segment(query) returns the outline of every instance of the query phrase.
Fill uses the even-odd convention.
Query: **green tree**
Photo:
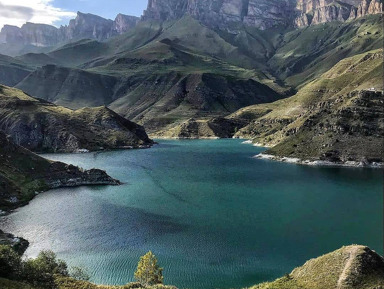
[[[0,245],[0,277],[12,279],[16,279],[19,277],[21,270],[21,258],[12,248],[12,247],[5,245]]]
[[[156,256],[150,251],[140,258],[137,269],[134,275],[135,279],[143,285],[146,286],[150,286],[163,283],[163,276],[162,274],[163,268],[160,268],[157,262],[158,262]]]
[[[77,266],[70,268],[70,277],[71,277],[77,280],[84,281],[89,281],[90,279],[90,277],[86,270],[80,267],[75,267]]]
[[[55,275],[68,276],[67,266],[65,262],[57,259],[55,254],[51,251],[41,251],[36,259],[30,259],[24,262],[23,267],[23,271],[24,279],[29,283],[39,287],[50,288],[56,288],[55,279]]]

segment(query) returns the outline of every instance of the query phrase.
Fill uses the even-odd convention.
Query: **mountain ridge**
[[[24,52],[46,52],[45,48],[52,48],[58,45],[87,38],[104,41],[114,36],[123,34],[132,29],[141,21],[157,21],[178,20],[187,14],[211,28],[229,31],[236,31],[239,24],[264,30],[278,26],[299,28],[335,21],[347,22],[367,15],[383,13],[383,4],[381,0],[344,0],[340,1],[328,0],[226,0],[219,2],[211,0],[148,0],[148,5],[141,18],[133,16],[118,14],[114,20],[109,20],[93,14],[78,12],[75,19],[70,20],[69,24],[58,28],[50,25],[30,23],[24,24],[21,28],[5,24],[0,33],[0,43],[5,47],[0,47],[1,52],[12,56],[20,55]],[[19,49],[11,49],[10,46],[17,47]]]

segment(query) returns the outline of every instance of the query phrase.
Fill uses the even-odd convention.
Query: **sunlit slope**
[[[380,288],[384,283],[384,259],[375,252],[366,247],[354,245],[345,247],[333,252],[317,258],[308,261],[302,266],[295,269],[284,277],[273,282],[265,283],[251,287],[251,289],[321,289],[326,288],[333,289],[373,289]]]
[[[281,100],[270,105],[264,105],[245,108],[235,113],[232,117],[241,119],[243,115],[255,114],[264,112],[264,116],[254,119],[250,124],[239,131],[236,136],[251,138],[257,143],[274,147],[267,152],[279,156],[297,157],[303,159],[320,159],[336,161],[367,161],[382,161],[382,155],[384,131],[384,113],[382,109],[383,97],[383,50],[376,50],[343,60],[316,80],[311,82],[305,86],[294,96],[288,99]]]

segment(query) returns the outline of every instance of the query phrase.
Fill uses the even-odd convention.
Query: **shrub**
[[[21,257],[13,250],[11,246],[1,245],[0,246],[0,277],[11,279],[16,279],[19,277],[21,270]]]
[[[68,272],[66,263],[64,261],[56,259],[56,255],[51,251],[42,251],[36,259],[30,259],[24,262],[23,268],[23,272],[24,278],[27,282],[36,286],[47,288],[56,288],[55,281],[55,275],[68,276]]]
[[[69,276],[77,280],[82,281],[88,281],[90,280],[90,276],[89,275],[85,269],[80,267],[71,267]]]
[[[150,286],[163,283],[163,277],[162,273],[163,269],[162,267],[161,269],[157,263],[157,259],[155,255],[150,251],[148,253],[141,257],[136,271],[134,275],[135,279],[143,285],[146,286]]]

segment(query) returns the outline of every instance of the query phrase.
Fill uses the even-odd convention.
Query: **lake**
[[[279,277],[301,265],[307,260],[350,244],[365,244],[383,255],[383,183],[382,170],[353,168],[310,167],[251,158],[265,149],[243,144],[238,140],[159,140],[160,144],[148,150],[132,150],[97,153],[44,155],[48,158],[74,164],[86,168],[100,167],[125,184],[117,187],[105,186],[53,190],[38,196],[28,205],[1,220],[1,229],[26,238],[32,243],[26,254],[34,258],[41,249],[51,249],[69,264],[87,268],[94,282],[105,284],[124,284],[133,280],[133,276],[139,257],[151,249],[164,269],[165,283],[185,288],[240,288]]]

